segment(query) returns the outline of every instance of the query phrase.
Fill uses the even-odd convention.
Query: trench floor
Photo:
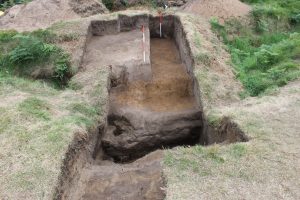
[[[147,155],[131,163],[124,164],[120,164],[107,160],[98,160],[93,163],[87,163],[87,166],[82,171],[76,188],[69,198],[76,200],[76,199],[93,200],[97,199],[126,200],[139,200],[144,199],[159,200],[165,197],[162,167],[163,150],[158,150]],[[129,84],[127,89],[121,92],[111,92],[111,98],[115,99],[120,106],[127,106],[149,110],[155,112],[172,112],[190,110],[196,108],[196,102],[191,90],[192,81],[186,72],[180,60],[178,51],[175,45],[174,41],[166,39],[151,39],[151,47],[152,77],[152,81],[135,81]],[[125,46],[129,44],[137,47],[140,41],[135,39],[134,34],[139,35],[138,31],[131,34],[130,32],[115,36],[93,37],[87,48],[85,59],[86,65],[90,70],[101,65],[107,65],[110,59],[114,58],[113,64],[130,60],[128,56],[134,59],[138,59],[132,49]],[[131,37],[131,43],[120,40],[124,37]],[[104,53],[101,58],[97,55]]]
[[[183,65],[181,62],[178,51],[173,40],[167,39],[151,38],[150,45],[151,43],[151,47],[150,55],[151,59],[152,79],[150,82],[146,81],[136,81],[132,82],[128,85],[127,89],[121,92],[112,93],[117,103],[121,106],[129,106],[142,109],[146,109],[157,112],[167,112],[187,110],[196,108],[196,102],[191,90],[193,82],[185,70]]]

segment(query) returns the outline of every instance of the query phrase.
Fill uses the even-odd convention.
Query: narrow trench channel
[[[248,140],[235,124],[225,117],[218,130],[208,126],[202,112],[198,83],[195,79],[192,67],[193,61],[183,28],[179,18],[170,15],[165,17],[162,25],[163,33],[161,39],[159,32],[159,17],[144,16],[120,16],[116,21],[100,21],[92,22],[92,31],[93,35],[87,47],[87,63],[110,65],[111,69],[109,92],[109,106],[107,118],[107,123],[102,128],[93,154],[94,160],[83,169],[78,171],[79,175],[69,192],[66,199],[83,199],[87,200],[102,199],[126,199],[130,200],[151,199],[155,200],[164,199],[165,193],[163,189],[165,185],[161,163],[164,154],[161,149],[184,145],[207,144],[216,142],[220,143],[227,140],[231,142]],[[144,62],[141,50],[141,33],[139,29],[141,24],[146,25],[145,34],[146,57]],[[101,58],[95,59],[98,53],[101,54]],[[93,55],[93,59],[89,59],[89,55]]]

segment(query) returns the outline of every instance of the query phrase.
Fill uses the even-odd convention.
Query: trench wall
[[[86,163],[91,161],[96,154],[95,152],[99,150],[100,146],[101,135],[105,131],[107,124],[106,119],[104,123],[90,130],[89,131],[89,136],[86,140],[75,135],[73,142],[70,146],[63,163],[61,176],[53,199],[68,199],[69,194],[72,192],[72,185],[76,185],[76,181],[78,181],[80,171]],[[116,18],[105,20],[92,20],[89,27],[86,41],[87,43],[92,36],[104,36],[139,29],[144,25],[147,30],[150,37],[160,37],[159,28],[159,17],[145,14],[132,16],[120,15]],[[167,15],[163,17],[162,29],[164,38],[173,38],[178,49],[182,63],[184,64],[186,71],[192,79],[192,86],[190,90],[190,94],[195,97],[198,106],[202,111],[202,106],[200,92],[200,88],[197,80],[194,74],[194,61],[193,57],[185,29],[179,17],[171,15]],[[202,113],[203,124],[204,126],[201,132],[199,132],[201,144],[205,144],[220,143],[224,141],[229,137],[234,136],[229,142],[236,142],[235,135],[240,136],[241,131],[236,124],[227,119],[222,122],[219,127],[210,127],[206,122],[204,114]],[[148,55],[147,62],[144,66],[146,71],[149,70],[150,62],[150,55]],[[239,141],[248,141],[247,137],[241,136]],[[108,81],[108,90],[110,90],[110,81]],[[148,46],[150,51],[150,42]],[[146,72],[151,74],[151,71]],[[235,133],[230,135],[231,132]]]

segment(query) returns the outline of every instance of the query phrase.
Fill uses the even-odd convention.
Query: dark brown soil
[[[150,31],[146,23],[145,30],[145,40],[146,60],[143,59],[142,36],[139,25],[149,19],[144,16],[140,19],[136,19],[126,23],[115,20],[107,21],[92,21],[92,31],[94,35],[89,40],[83,62],[84,68],[81,70],[92,73],[104,67],[111,68],[111,76],[109,92],[110,98],[107,116],[107,122],[99,132],[97,145],[93,145],[95,150],[93,154],[94,160],[87,159],[87,164],[74,179],[72,184],[65,199],[81,199],[92,200],[96,199],[135,200],[145,199],[154,200],[164,199],[164,185],[161,162],[163,156],[161,151],[154,151],[161,148],[182,145],[199,144],[200,138],[212,142],[224,142],[227,138],[229,142],[234,142],[235,138],[239,131],[235,124],[230,124],[230,120],[219,126],[220,132],[214,132],[213,138],[203,134],[203,128],[209,127],[204,122],[201,106],[199,100],[198,86],[193,73],[193,58],[188,54],[190,52],[180,20],[169,16],[170,21],[163,23],[163,29],[168,33],[166,38],[150,38],[150,34],[156,37],[156,26],[150,25],[154,29]],[[88,76],[77,76],[84,81],[94,81]],[[120,28],[120,23],[123,27],[129,24],[131,32],[120,32],[120,30],[129,30],[125,27]],[[111,26],[108,32],[103,30],[103,26]],[[222,135],[222,139],[218,140],[218,134]],[[127,17],[123,17],[124,20],[131,19]],[[76,173],[80,170],[76,168]],[[156,18],[150,18],[156,21]]]
[[[122,165],[109,162],[103,163],[103,165],[94,165],[82,174],[86,179],[86,186],[84,194],[81,199],[84,200],[103,200],[107,199],[116,200],[122,199],[123,200],[143,200],[141,199],[157,200],[164,199],[165,195],[163,190],[164,182],[162,175],[162,165],[161,167],[162,152],[158,151],[150,154],[132,163]]]
[[[132,81],[111,89],[110,96],[110,112],[108,116],[108,127],[102,139],[102,144],[106,153],[117,161],[128,161],[145,155],[149,152],[158,148],[187,144],[196,144],[201,133],[202,123],[202,115],[201,110],[192,92],[193,84],[192,77],[190,77],[181,61],[175,42],[171,39],[166,39],[152,38],[150,43],[151,45],[151,64],[152,80],[144,80]]]

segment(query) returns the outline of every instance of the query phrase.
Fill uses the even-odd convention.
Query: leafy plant
[[[3,44],[4,49],[0,49],[3,52],[0,57],[0,69],[4,69],[11,72],[25,75],[27,71],[34,67],[38,67],[41,68],[53,65],[53,75],[52,79],[60,86],[66,85],[69,75],[70,77],[70,57],[63,50],[52,43],[60,39],[58,36],[46,30],[39,30],[31,33],[25,33],[19,34],[13,31],[5,32],[0,32],[0,44]]]
[[[114,0],[102,0],[102,2],[106,7],[108,10],[113,10],[114,4]]]
[[[1,0],[0,3],[0,10],[4,10],[9,8],[15,5],[25,3],[30,2],[30,0]]]
[[[44,101],[34,97],[30,97],[26,99],[20,104],[18,109],[25,114],[29,115],[33,117],[41,119],[48,120],[50,119],[50,115],[48,111],[49,109],[49,105],[45,102]]]
[[[258,3],[252,13],[252,19],[255,23],[251,25],[242,25],[236,20],[227,21],[224,25],[220,24],[217,19],[211,19],[211,27],[224,42],[226,44],[231,55],[232,62],[237,72],[237,76],[243,84],[246,90],[241,96],[245,97],[245,93],[254,96],[264,93],[267,89],[285,85],[290,81],[300,77],[300,71],[298,58],[300,54],[300,33],[294,33],[291,27],[295,25],[288,20],[294,11],[294,7],[300,7],[298,1],[289,0],[284,3],[276,0],[272,1],[247,1]],[[280,22],[284,23],[284,26],[277,26]],[[290,5],[295,4],[294,6]]]

